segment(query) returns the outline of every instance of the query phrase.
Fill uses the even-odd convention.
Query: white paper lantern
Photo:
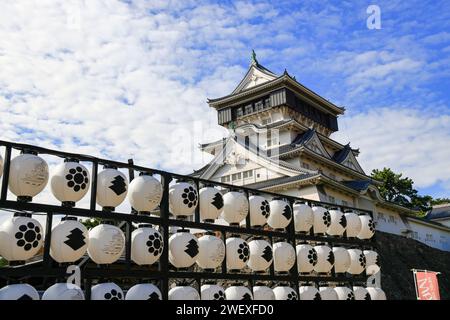
[[[4,287],[0,289],[0,300],[39,300],[39,294],[35,288],[28,284],[12,284]]]
[[[354,275],[358,275],[362,273],[364,270],[366,266],[366,262],[365,257],[362,251],[358,249],[348,249],[348,251],[350,258],[350,265],[347,272]]]
[[[270,206],[268,201],[264,197],[256,195],[249,196],[250,218],[250,223],[252,227],[260,227],[264,226],[267,222],[267,218],[269,217],[270,211]]]
[[[141,224],[137,229],[132,232],[131,258],[136,264],[141,265],[150,265],[156,262],[162,254],[164,247],[163,239],[161,234],[149,224]]]
[[[125,246],[125,236],[121,229],[113,225],[107,224],[100,224],[90,230],[89,233],[88,256],[97,264],[111,264],[118,260],[122,254]]]
[[[334,289],[338,297],[338,300],[355,300],[355,298],[354,294],[352,290],[346,287],[336,287]]]
[[[230,224],[238,224],[245,219],[248,213],[249,209],[249,203],[247,198],[245,194],[241,192],[230,191],[226,193],[223,197],[224,202],[224,206],[222,214],[223,219]]]
[[[215,269],[220,266],[225,257],[225,245],[221,239],[217,237],[212,234],[206,234],[198,239],[199,253],[196,259],[196,263],[203,269]]]
[[[98,174],[97,179],[97,188],[96,201],[101,207],[110,209],[115,208],[121,204],[124,200],[127,194],[128,186],[128,181],[125,175],[120,171],[116,169],[112,168],[106,168]]]
[[[195,288],[188,286],[177,286],[169,290],[168,294],[169,300],[200,300],[200,296],[198,292]]]
[[[335,290],[331,287],[321,287],[320,286],[319,291],[321,298],[321,300],[338,300],[338,296]]]
[[[277,242],[273,244],[274,266],[274,270],[277,272],[288,272],[294,266],[296,257],[296,252],[293,246],[287,242],[281,241],[283,242]]]
[[[218,285],[210,284],[206,284],[201,286],[201,300],[225,300],[225,293],[224,288]]]
[[[321,300],[321,296],[318,289],[316,287],[312,286],[300,286],[299,289],[299,300]]]
[[[343,273],[347,272],[347,271],[350,266],[350,256],[346,248],[340,247],[333,247],[332,250],[333,250],[334,258],[334,268],[336,273]]]
[[[198,192],[195,186],[189,183],[185,182],[179,182],[169,187],[169,202],[170,212],[174,215],[182,218],[193,215],[197,206],[198,202]]]
[[[251,291],[248,288],[244,286],[236,285],[237,286],[232,286],[228,287],[225,291],[226,300],[253,300],[253,296]]]
[[[331,216],[327,209],[323,207],[319,206],[314,206],[312,207],[313,213],[313,230],[314,234],[325,234],[328,228],[331,224]]]
[[[332,250],[329,246],[325,245],[318,245],[314,247],[314,248],[317,253],[317,263],[314,267],[314,270],[319,273],[326,273],[330,272],[334,264],[334,255]]]
[[[359,235],[358,233],[358,238],[363,240],[372,238],[375,232],[375,224],[372,218],[368,215],[360,215],[359,217],[361,221],[361,229]]]
[[[296,232],[309,233],[313,225],[314,220],[314,216],[312,208],[306,203],[304,202],[296,202],[293,207],[293,213],[295,229]]]
[[[275,300],[298,300],[298,296],[296,292],[293,288],[286,286],[278,286],[273,289],[273,291],[275,296]]]
[[[141,174],[130,182],[127,197],[131,205],[136,211],[141,212],[150,212],[158,207],[160,203],[162,196],[162,186],[159,180],[148,174]]]
[[[363,287],[359,286],[354,286],[353,289],[355,300],[371,300],[371,297],[367,289]]]
[[[74,217],[66,217],[62,218],[61,222],[52,229],[50,253],[51,257],[56,261],[60,263],[74,262],[80,259],[87,251],[89,240],[89,233],[86,227]]]
[[[358,215],[354,212],[350,210],[347,210],[344,215],[346,219],[347,222],[346,235],[348,238],[353,238],[357,237],[361,230],[361,221]]]
[[[205,187],[200,189],[199,193],[200,199],[200,220],[207,222],[213,222],[219,217],[223,210],[224,204],[223,197],[219,190],[213,187]]]
[[[270,202],[270,214],[267,222],[269,226],[275,229],[282,229],[286,228],[289,224],[292,218],[292,210],[290,205],[288,202],[281,199],[276,198]]]
[[[95,285],[91,288],[91,300],[122,300],[124,299],[124,295],[122,289],[116,284],[112,282],[108,282],[106,283],[102,283]]]
[[[174,234],[169,238],[169,260],[171,264],[177,268],[187,268],[193,265],[199,253],[199,246],[197,238],[193,235],[186,229],[180,229]]]
[[[318,256],[316,251],[311,245],[307,244],[301,244],[296,246],[297,263],[298,271],[301,273],[309,273],[314,270],[314,266],[317,264],[318,260]]]
[[[380,288],[370,287],[368,287],[366,288],[370,295],[371,299],[372,300],[387,300],[385,292]]]
[[[80,287],[74,284],[70,283],[56,283],[48,288],[43,294],[42,300],[85,300],[84,294]]]
[[[47,163],[43,159],[36,155],[32,154],[21,154],[11,160],[10,164],[9,181],[9,188],[12,193],[18,197],[30,200],[44,189],[48,181],[49,175]]]
[[[233,271],[242,269],[245,267],[250,255],[249,247],[246,241],[238,237],[231,237],[226,239],[226,259],[227,269]]]
[[[153,284],[147,283],[143,283],[141,284],[137,284],[130,288],[127,292],[125,298],[125,300],[162,300],[162,295],[158,287]]]
[[[380,267],[378,261],[378,253],[372,250],[364,250],[363,253],[365,257],[366,263],[366,274],[369,275],[373,275],[379,272],[380,271]]]
[[[70,161],[68,160],[60,164],[53,169],[50,182],[51,190],[56,199],[57,199],[63,203],[74,203],[80,200],[85,196],[89,189],[89,171],[81,164],[75,161]]]
[[[347,224],[346,218],[343,212],[338,209],[333,209],[328,211],[330,215],[330,221],[331,219],[330,225],[327,229],[327,234],[333,236],[341,236],[345,232]]]
[[[12,261],[25,261],[31,258],[38,253],[43,243],[42,227],[38,221],[30,217],[16,213],[14,216],[4,221],[0,226],[0,256],[11,262]]]
[[[253,300],[275,300],[275,295],[273,291],[270,287],[266,286],[259,285],[255,285],[254,287],[253,285]]]
[[[249,247],[250,255],[247,265],[254,271],[261,272],[259,271],[264,271],[269,268],[272,263],[273,259],[273,253],[271,245],[267,241],[260,239],[255,239],[248,243]]]

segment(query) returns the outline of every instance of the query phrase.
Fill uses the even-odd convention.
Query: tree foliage
[[[420,196],[417,190],[413,188],[414,183],[412,179],[405,177],[400,173],[395,173],[389,168],[384,168],[381,170],[374,169],[371,174],[371,177],[384,183],[378,187],[381,195],[386,200],[398,204],[411,209],[420,210],[423,214],[431,209],[432,197],[428,195]]]
[[[88,219],[81,221],[84,226],[88,229],[92,229],[93,228],[101,223],[101,219],[97,218],[92,218]]]
[[[437,205],[450,203],[450,198],[435,198],[437,199],[433,199],[431,203],[433,205]]]

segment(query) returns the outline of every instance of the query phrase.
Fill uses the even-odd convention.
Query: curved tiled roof
[[[424,217],[428,220],[440,219],[445,218],[449,218],[450,220],[450,204],[442,204],[444,205],[435,206],[433,207],[431,212],[426,215],[428,216]]]

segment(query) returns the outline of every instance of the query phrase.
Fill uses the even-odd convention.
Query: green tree
[[[437,199],[433,199],[431,203],[433,205],[438,205],[443,204],[450,203],[450,198],[435,198]]]
[[[7,260],[2,257],[0,257],[0,268],[3,267],[8,264]]]
[[[97,218],[92,218],[88,219],[81,221],[84,226],[89,229],[91,229],[100,224],[101,223],[101,219]]]
[[[399,174],[394,172],[389,168],[384,168],[381,170],[374,169],[371,174],[371,177],[384,183],[379,188],[380,194],[385,200],[413,209],[420,210],[423,214],[429,211],[431,208],[432,197],[427,195],[423,196],[419,195],[417,190],[413,188],[414,183],[412,179],[405,177],[400,173]]]

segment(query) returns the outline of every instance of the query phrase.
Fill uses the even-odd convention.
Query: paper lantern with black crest
[[[233,271],[239,270],[245,268],[250,255],[250,251],[249,246],[245,240],[235,236],[226,239],[226,259],[227,269]]]
[[[380,288],[372,287],[368,287],[366,288],[370,295],[372,301],[373,300],[387,300],[385,292]]]
[[[273,244],[274,266],[274,270],[277,272],[287,272],[291,270],[295,263],[296,257],[296,252],[293,246],[287,242],[281,241],[282,242],[277,242]]]
[[[215,269],[220,266],[225,257],[225,245],[223,241],[212,233],[207,233],[198,239],[199,253],[196,259],[196,263],[204,270],[210,270]]]
[[[309,233],[313,225],[314,220],[314,216],[312,208],[305,202],[296,202],[293,206],[293,213],[295,229],[296,232]]]
[[[169,238],[169,260],[171,264],[177,268],[188,268],[194,264],[199,253],[199,246],[197,238],[186,229],[180,229]]]
[[[282,229],[286,228],[289,224],[292,218],[292,210],[290,204],[286,201],[281,198],[274,198],[270,203],[270,214],[268,218],[267,222],[269,226],[275,229]]]
[[[334,268],[336,273],[346,273],[348,269],[350,266],[350,256],[346,248],[340,247],[333,247],[332,250],[333,250],[334,258]]]
[[[319,292],[321,296],[321,300],[338,300],[338,296],[334,288],[330,287],[319,287]]]
[[[371,300],[371,297],[367,289],[363,287],[359,286],[354,286],[353,289],[355,300]]]
[[[125,298],[125,300],[162,300],[162,296],[161,292],[158,287],[153,284],[149,283],[140,283],[142,284],[137,284],[130,288],[127,292]]]
[[[40,249],[43,243],[43,238],[42,227],[39,222],[31,217],[31,214],[16,213],[13,217],[6,219],[0,226],[0,256],[1,256],[10,262],[15,261],[25,261],[36,255]]]
[[[313,213],[313,230],[314,234],[318,234],[320,235],[325,234],[328,228],[331,224],[331,218],[330,214],[326,208],[319,206],[314,206],[312,207]]]
[[[269,217],[270,211],[270,206],[268,201],[264,197],[256,195],[249,196],[250,216],[250,222],[251,226],[256,227],[260,227],[264,226],[267,222],[267,218]]]
[[[10,191],[19,198],[29,201],[43,190],[48,182],[49,174],[47,163],[40,157],[34,154],[24,153],[12,159],[10,163],[9,179],[8,182]]]
[[[273,291],[270,287],[261,285],[257,285],[253,286],[253,300],[275,300],[275,295]]]
[[[90,181],[89,172],[86,167],[74,160],[67,160],[55,167],[52,171],[50,182],[51,190],[56,199],[63,203],[67,203],[74,204],[83,198],[89,190]]]
[[[107,282],[105,283],[100,283],[96,285],[94,285],[91,289],[91,300],[124,300],[124,295],[122,289],[116,284],[112,282]]]
[[[275,300],[298,300],[298,295],[296,291],[292,288],[287,286],[278,286],[273,289],[273,291],[275,296]]]
[[[4,287],[0,289],[0,300],[40,300],[39,294],[35,288],[28,284],[11,284]]]
[[[314,265],[314,270],[319,273],[326,273],[330,272],[334,264],[334,255],[332,250],[329,246],[325,245],[318,245],[314,247],[314,249],[317,253],[317,262],[315,266]]]
[[[226,300],[253,300],[253,296],[251,291],[246,287],[241,285],[235,285],[227,288],[225,291]]]
[[[271,245],[266,241],[260,238],[256,238],[248,243],[249,247],[250,256],[247,264],[252,270],[257,272],[264,271],[269,268],[272,263],[273,259],[273,253]]]
[[[74,284],[70,283],[56,283],[48,288],[43,294],[42,300],[85,300],[84,294],[80,287]]]
[[[356,213],[351,210],[346,210],[344,214],[347,223],[346,232],[346,236],[349,238],[356,238],[360,232],[361,230],[361,221],[357,213]]]
[[[298,272],[303,273],[309,273],[313,271],[314,270],[314,266],[317,264],[318,260],[318,255],[315,249],[311,245],[307,244],[300,244],[296,246],[297,264]]]
[[[96,200],[99,205],[104,208],[111,209],[115,208],[121,204],[124,200],[127,194],[128,186],[128,181],[126,176],[120,171],[114,168],[107,167],[103,170],[97,175],[97,189]]]
[[[131,258],[136,264],[141,265],[150,265],[156,262],[160,257],[163,251],[164,247],[163,239],[161,233],[148,224],[141,224],[132,233]]]
[[[365,214],[359,216],[361,223],[361,229],[357,237],[360,239],[364,240],[372,238],[375,232],[375,223],[370,215]]]
[[[200,189],[199,193],[200,199],[200,217],[202,221],[209,222],[213,222],[219,217],[223,210],[224,204],[223,196],[219,190],[213,187],[205,187]]]
[[[168,295],[169,300],[200,300],[200,296],[198,292],[195,288],[188,286],[176,286],[169,290]]]
[[[322,300],[319,291],[316,287],[312,286],[300,286],[299,289],[299,300]]]
[[[338,297],[338,300],[355,300],[355,296],[353,292],[350,288],[341,286],[337,286],[339,287],[335,287],[334,289]]]
[[[358,275],[362,273],[365,269],[366,265],[366,261],[365,256],[361,250],[357,249],[348,249],[348,251],[350,258],[350,265],[347,272],[354,275]]]
[[[136,211],[141,212],[150,212],[154,210],[159,206],[162,196],[162,186],[159,180],[151,175],[142,173],[137,177],[132,180],[129,185],[127,196],[128,200],[130,204]]]
[[[346,218],[343,212],[336,208],[334,208],[328,211],[330,215],[330,224],[328,228],[327,229],[327,233],[328,235],[337,236],[342,236],[346,229],[347,223]]]
[[[201,286],[201,300],[225,300],[225,291],[223,287],[218,285],[212,284],[205,284]]]
[[[90,258],[97,264],[111,264],[118,260],[122,254],[125,246],[125,236],[121,229],[113,225],[104,223],[96,226],[89,231],[89,242],[87,251]]]
[[[363,253],[365,257],[366,263],[366,274],[369,275],[373,275],[379,272],[380,268],[378,260],[378,253],[372,250],[364,250]]]
[[[59,224],[53,227],[52,231],[50,253],[51,257],[57,262],[62,263],[74,262],[80,259],[87,251],[89,240],[89,233],[86,227],[74,217],[64,217]]]
[[[174,216],[182,218],[193,215],[198,204],[198,192],[196,186],[192,184],[187,182],[180,181],[169,187],[169,203],[170,211]]]
[[[249,203],[247,198],[245,194],[241,192],[231,191],[224,194],[223,198],[224,202],[224,206],[222,214],[223,219],[230,224],[238,224],[245,219],[248,213],[249,209]]]

